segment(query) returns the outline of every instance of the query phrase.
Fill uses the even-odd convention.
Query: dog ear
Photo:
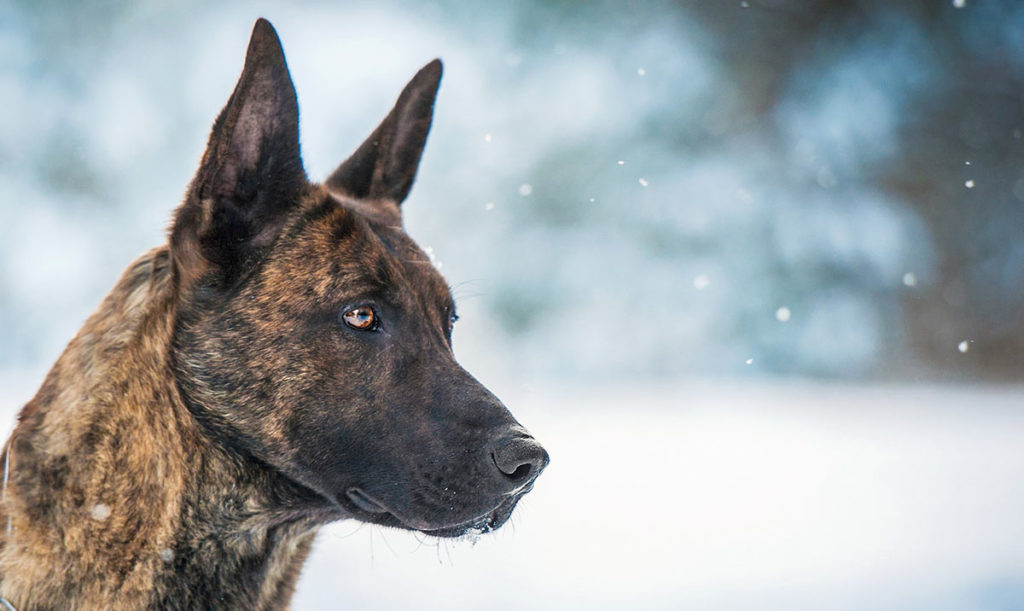
[[[325,181],[328,188],[342,192],[352,197],[389,201],[399,205],[405,200],[412,186],[431,124],[435,100],[443,70],[441,60],[435,59],[420,70],[403,90],[391,112],[359,148]]]
[[[215,269],[221,282],[230,282],[275,240],[283,226],[287,212],[293,207],[308,184],[300,155],[296,96],[279,39],[272,25],[260,18],[254,26],[241,76],[229,100],[214,123],[208,145],[183,205],[179,208],[171,233],[171,244],[176,267],[186,283]]]

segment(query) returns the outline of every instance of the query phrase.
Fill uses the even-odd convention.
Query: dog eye
[[[378,319],[373,309],[369,306],[362,305],[352,308],[344,312],[343,317],[345,324],[354,329],[361,330],[372,330],[377,328],[378,324]]]

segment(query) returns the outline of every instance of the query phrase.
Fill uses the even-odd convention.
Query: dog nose
[[[492,445],[491,457],[499,473],[499,477],[514,489],[522,486],[534,480],[549,463],[549,456],[545,449],[531,436],[515,435],[499,439]]]

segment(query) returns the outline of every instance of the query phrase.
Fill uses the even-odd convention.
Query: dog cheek
[[[302,398],[302,408],[288,413],[282,422],[281,428],[289,453],[289,472],[298,479],[317,483],[317,487],[330,494],[341,494],[345,488],[359,484],[368,474],[382,471],[375,444],[379,436],[375,425],[354,415],[366,412],[365,407],[349,401],[344,409],[337,406],[337,395],[319,396],[310,395]]]

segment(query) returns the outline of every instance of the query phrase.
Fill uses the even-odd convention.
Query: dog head
[[[549,461],[545,451],[515,420],[501,402],[456,363],[450,343],[456,308],[447,285],[425,254],[403,231],[400,206],[409,193],[429,129],[442,68],[438,60],[427,65],[412,79],[380,126],[321,186],[308,181],[300,157],[296,96],[277,35],[267,21],[255,25],[241,78],[213,128],[208,147],[171,230],[172,275],[178,301],[172,351],[178,387],[195,416],[222,444],[257,460],[310,493],[310,505],[327,504],[343,516],[440,535],[459,535],[470,529],[488,530],[500,526]]]

